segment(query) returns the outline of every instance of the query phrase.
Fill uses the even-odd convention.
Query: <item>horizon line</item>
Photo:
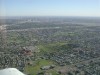
[[[54,15],[56,16],[52,15],[54,16],[48,15],[43,15],[45,16],[41,15],[35,15],[37,16],[33,15],[35,16],[31,15],[33,16],[0,16],[1,17],[100,17],[100,16],[60,16]]]

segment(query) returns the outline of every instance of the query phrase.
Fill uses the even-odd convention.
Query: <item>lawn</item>
[[[53,61],[49,60],[39,59],[41,60],[37,60],[37,61],[33,63],[36,65],[30,66],[26,66],[25,69],[25,73],[32,74],[30,75],[35,75],[40,72],[42,72],[44,71],[40,69],[40,67],[50,65],[55,64]],[[45,71],[48,72],[49,72],[53,74],[53,75],[57,75],[56,71],[52,69],[48,70]]]

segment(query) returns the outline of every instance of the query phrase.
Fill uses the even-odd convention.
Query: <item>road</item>
[[[69,71],[73,71],[77,69],[77,67],[75,67],[76,65],[83,64],[88,64],[92,61],[95,62],[99,62],[100,61],[100,57],[96,58],[95,58],[88,60],[77,63],[71,65],[67,65],[62,67],[60,66],[55,68],[56,71],[60,71],[64,70]]]

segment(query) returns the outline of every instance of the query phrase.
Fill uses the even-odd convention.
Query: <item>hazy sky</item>
[[[0,0],[0,16],[100,16],[100,0]]]

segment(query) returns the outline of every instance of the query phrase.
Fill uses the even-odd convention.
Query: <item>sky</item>
[[[100,0],[0,0],[0,16],[99,16],[100,18]]]

